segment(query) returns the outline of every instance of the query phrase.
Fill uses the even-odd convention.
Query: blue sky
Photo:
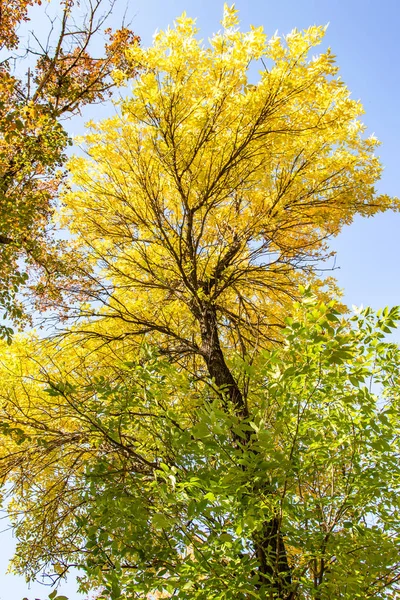
[[[375,133],[382,143],[380,155],[385,168],[377,189],[381,193],[400,195],[399,173],[400,119],[399,101],[400,85],[398,61],[400,54],[400,38],[398,31],[400,8],[397,0],[279,0],[274,2],[266,0],[238,0],[235,5],[240,10],[241,28],[246,29],[251,25],[263,25],[267,34],[272,35],[276,30],[283,35],[295,27],[302,29],[314,24],[329,24],[325,44],[331,47],[340,67],[340,73],[355,99],[361,99],[366,112],[364,119],[370,133]],[[357,219],[332,242],[332,248],[337,251],[335,275],[344,292],[344,299],[350,305],[370,305],[376,308],[387,305],[400,304],[400,214],[387,213],[370,219]],[[127,0],[126,18],[145,46],[151,44],[153,32],[157,29],[163,29],[184,11],[197,19],[201,37],[205,40],[220,27],[219,22],[222,16],[223,2],[210,0]],[[23,578],[3,574],[15,544],[8,532],[0,535],[0,600],[45,599],[50,590],[36,585],[29,590]],[[60,590],[72,600],[79,600],[73,576]],[[37,11],[29,27],[40,37],[42,22]],[[125,5],[121,0],[112,19],[115,27],[121,22]],[[105,108],[90,108],[90,119],[102,118],[111,109]],[[75,121],[73,127],[80,129],[80,124]]]

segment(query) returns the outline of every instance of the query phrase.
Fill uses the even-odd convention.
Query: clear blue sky
[[[400,121],[400,81],[398,61],[400,56],[400,37],[398,31],[400,19],[400,5],[396,0],[264,0],[238,0],[236,6],[240,12],[242,28],[246,29],[251,25],[263,25],[267,34],[272,35],[276,30],[283,35],[295,27],[301,29],[314,24],[329,24],[326,41],[337,57],[342,77],[352,92],[353,97],[362,101],[366,111],[364,121],[370,133],[374,132],[382,144],[380,154],[385,169],[377,190],[393,195],[400,195],[399,171]],[[335,275],[344,292],[344,299],[349,304],[379,306],[400,304],[400,214],[387,213],[370,219],[357,219],[332,242],[332,246],[337,252]],[[135,32],[141,36],[143,45],[150,45],[155,29],[163,29],[184,11],[197,19],[201,37],[206,41],[211,34],[219,29],[223,3],[215,0],[127,0],[127,18]],[[28,588],[23,579],[3,574],[13,551],[13,540],[9,534],[0,534],[0,600],[21,600],[26,595],[30,600],[47,598],[49,590],[37,585]],[[59,589],[72,600],[83,598],[75,592],[74,577]],[[106,116],[108,108],[90,108],[90,118]],[[35,18],[30,25],[40,38],[40,19]],[[123,16],[123,7],[112,17],[116,27]],[[125,6],[121,1],[119,7]]]

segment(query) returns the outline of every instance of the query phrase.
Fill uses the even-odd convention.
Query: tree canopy
[[[375,152],[378,143],[374,136],[364,140],[364,127],[359,120],[362,108],[341,81],[330,50],[310,59],[311,48],[320,43],[325,30],[314,26],[304,32],[294,31],[283,40],[275,37],[268,41],[261,28],[241,33],[235,11],[226,9],[222,31],[211,39],[207,48],[197,39],[194,21],[183,15],[174,29],[159,33],[150,49],[135,46],[127,51],[127,58],[144,69],[132,85],[132,95],[120,103],[120,114],[93,126],[83,141],[88,156],[71,160],[73,190],[63,196],[65,222],[74,236],[63,263],[71,265],[72,277],[54,279],[56,303],[64,305],[66,316],[90,318],[89,330],[105,339],[145,335],[171,354],[205,354],[207,320],[216,320],[220,344],[244,353],[275,340],[298,284],[310,279],[315,261],[327,253],[327,241],[357,214],[368,215],[397,206],[397,201],[375,193],[374,186],[382,170]],[[252,62],[263,68],[258,81],[251,84],[249,69]],[[75,299],[88,300],[83,309]]]
[[[24,336],[3,350],[1,363],[1,474],[12,498],[8,506],[19,542],[13,566],[32,578],[43,570],[56,581],[74,565],[83,571],[82,590],[97,589],[100,598],[162,598],[307,600],[395,598],[399,591],[398,347],[384,340],[399,320],[399,308],[373,313],[367,309],[350,318],[335,297],[335,283],[318,279],[318,267],[329,252],[328,241],[358,214],[368,216],[398,206],[398,201],[374,192],[381,170],[374,137],[365,138],[361,107],[341,81],[330,50],[310,59],[310,50],[322,40],[325,28],[317,27],[268,40],[260,27],[241,33],[235,8],[225,6],[222,29],[205,47],[198,39],[194,21],[184,14],[146,50],[132,43],[124,54],[124,67],[113,70],[114,81],[132,86],[132,92],[119,102],[118,115],[92,125],[82,144],[87,155],[70,160],[71,179],[62,192],[61,223],[71,234],[55,256],[57,270],[34,287],[38,309],[54,310],[63,334],[47,340]],[[252,62],[261,69],[258,80],[249,74]],[[139,64],[141,72],[132,80],[131,73]]]
[[[17,294],[28,278],[29,267],[39,268],[39,272],[53,273],[55,269],[53,250],[56,243],[52,233],[51,219],[56,206],[57,193],[63,178],[63,165],[66,159],[65,150],[70,141],[63,120],[78,113],[84,105],[103,101],[109,94],[114,84],[110,76],[112,70],[117,67],[126,69],[124,51],[127,45],[140,41],[126,26],[114,32],[106,30],[105,57],[92,56],[89,47],[102,33],[109,12],[102,0],[90,1],[80,7],[72,0],[60,2],[60,14],[48,19],[48,33],[44,27],[42,40],[32,33],[34,43],[25,48],[18,35],[18,27],[28,19],[28,7],[41,2],[16,0],[4,6],[0,2],[0,50],[4,58],[0,64],[0,262],[1,268],[0,291],[0,308],[8,319],[18,322],[27,316]],[[0,335],[11,340],[12,329],[8,324],[0,325]],[[43,6],[43,23],[46,24],[46,13]]]
[[[13,484],[11,511],[19,543],[14,564],[18,571],[34,576],[43,569],[56,578],[74,564],[84,571],[82,587],[103,589],[101,599],[171,597],[188,598],[278,598],[315,599],[396,598],[399,591],[399,404],[399,348],[383,339],[399,319],[399,309],[374,314],[368,309],[345,320],[332,303],[322,304],[307,292],[286,323],[283,348],[260,352],[252,363],[236,360],[231,372],[247,380],[249,419],[244,419],[231,408],[223,408],[218,394],[146,346],[134,359],[122,351],[106,366],[106,355],[96,352],[88,357],[88,347],[69,347],[55,362],[54,347],[16,342],[12,356],[2,360],[2,474]],[[274,536],[264,525],[278,519],[291,571],[280,591],[274,591],[278,557],[272,552],[264,566],[256,549],[262,535]]]

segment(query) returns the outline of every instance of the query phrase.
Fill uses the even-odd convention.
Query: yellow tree
[[[50,282],[38,286],[39,299],[46,308],[53,299],[64,309],[63,317],[79,321],[71,331],[94,352],[98,344],[118,356],[122,348],[129,355],[144,339],[212,385],[219,396],[225,417],[235,419],[236,428],[229,432],[234,455],[257,456],[257,449],[249,450],[250,433],[239,436],[236,425],[253,415],[247,375],[240,378],[233,362],[237,356],[249,363],[256,354],[276,340],[299,284],[313,278],[313,265],[327,254],[327,241],[357,214],[368,216],[397,206],[397,201],[375,194],[374,186],[382,170],[375,154],[377,139],[364,137],[364,128],[359,119],[362,109],[340,79],[330,50],[310,59],[309,51],[323,39],[324,28],[317,27],[268,40],[260,27],[241,33],[235,9],[225,6],[222,31],[213,37],[208,48],[198,41],[194,21],[183,15],[173,28],[158,34],[151,48],[143,49],[134,44],[127,52],[127,62],[143,67],[130,96],[120,103],[120,114],[95,126],[85,138],[87,157],[71,160],[72,186],[64,195],[64,221],[73,235],[67,252],[60,260],[65,270]],[[281,511],[272,503],[270,513],[252,532],[260,586],[271,583],[275,597],[294,598],[290,559],[285,543]],[[249,80],[249,66],[253,62],[261,69],[258,81]],[[125,74],[116,69],[113,79],[124,82]],[[266,482],[263,493],[269,502],[270,485]]]
[[[70,162],[74,188],[64,195],[64,222],[75,237],[65,258],[75,277],[55,280],[55,287],[65,292],[63,304],[68,313],[68,295],[89,301],[82,306],[70,302],[70,316],[90,317],[84,329],[89,334],[109,340],[146,335],[168,353],[201,357],[217,386],[228,385],[231,401],[246,415],[245,400],[226,367],[225,352],[233,347],[245,355],[276,338],[288,298],[295,296],[298,283],[311,276],[313,263],[327,253],[327,241],[357,214],[367,215],[398,206],[395,200],[375,194],[374,185],[382,169],[374,153],[378,143],[374,136],[364,140],[364,128],[359,119],[363,109],[341,81],[330,50],[310,59],[310,49],[321,42],[325,28],[317,27],[268,40],[260,27],[241,34],[235,9],[225,7],[223,30],[212,38],[207,49],[198,41],[194,21],[182,15],[174,29],[159,33],[150,49],[130,48],[127,59],[143,67],[143,72],[133,86],[132,96],[121,102],[121,114],[94,126],[85,139],[88,158],[76,158]],[[258,82],[253,83],[247,78],[251,62],[262,68]],[[113,77],[125,79],[118,70]]]
[[[206,48],[198,39],[194,21],[183,15],[172,29],[159,33],[150,49],[133,46],[127,53],[128,60],[141,65],[143,72],[133,85],[132,95],[121,103],[119,115],[94,126],[85,139],[88,158],[75,158],[71,163],[74,188],[64,196],[66,222],[75,238],[66,260],[75,276],[66,280],[65,291],[85,304],[72,303],[69,315],[88,319],[77,328],[83,336],[97,336],[101,343],[146,337],[162,350],[179,359],[193,358],[193,368],[201,370],[203,364],[226,405],[246,419],[249,413],[245,387],[234,376],[228,361],[234,349],[247,359],[255,351],[271,343],[282,324],[288,300],[295,295],[298,282],[312,275],[312,264],[327,252],[327,241],[357,214],[368,216],[398,205],[388,197],[375,195],[374,185],[381,172],[374,136],[365,139],[360,102],[353,100],[339,76],[330,50],[309,59],[310,49],[322,41],[325,28],[317,27],[268,40],[260,27],[240,33],[236,9],[225,6],[222,31],[214,36]],[[278,517],[265,524],[257,542],[260,563],[265,574],[269,571],[268,547],[278,556],[278,570],[289,572]],[[258,81],[249,81],[249,65],[253,62],[261,68]],[[114,78],[124,81],[124,74],[116,70]]]

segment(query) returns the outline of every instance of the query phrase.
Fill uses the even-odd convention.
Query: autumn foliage
[[[223,32],[213,37],[209,49],[197,41],[195,23],[185,16],[177,20],[175,28],[158,34],[152,47],[144,49],[134,45],[126,54],[132,64],[141,64],[144,73],[133,83],[133,95],[120,103],[120,114],[95,125],[82,142],[88,157],[75,157],[69,162],[74,190],[63,193],[63,221],[75,237],[63,262],[73,264],[73,277],[55,280],[58,304],[65,308],[65,316],[97,317],[84,328],[101,337],[134,339],[144,335],[171,354],[204,356],[207,313],[219,329],[219,342],[226,350],[234,348],[244,354],[275,340],[299,283],[312,278],[313,264],[327,253],[327,241],[357,214],[368,215],[396,206],[396,200],[375,194],[374,186],[382,169],[375,153],[378,143],[374,136],[365,139],[361,103],[350,98],[329,50],[310,60],[308,54],[322,39],[325,29],[316,27],[268,41],[261,28],[245,33],[238,31],[235,13],[226,13]],[[256,83],[247,79],[250,61],[265,64]],[[79,308],[77,298],[89,301]]]
[[[23,49],[19,48],[19,54],[9,56],[0,64],[0,261],[1,265],[0,304],[8,317],[18,322],[25,315],[16,295],[22,283],[26,282],[28,269],[33,266],[51,273],[54,269],[52,255],[54,243],[50,230],[50,220],[54,210],[57,193],[64,174],[65,151],[69,140],[63,120],[79,112],[84,105],[103,101],[108,98],[114,83],[110,76],[112,69],[125,67],[124,51],[128,44],[135,44],[140,39],[125,27],[115,32],[107,30],[108,40],[105,46],[105,57],[91,56],[88,45],[101,31],[104,21],[101,2],[87,5],[87,11],[78,24],[74,2],[61,3],[59,19],[49,25],[55,30],[58,25],[58,37],[40,45],[26,50],[25,58],[21,58]],[[27,18],[29,2],[13,2],[1,6],[0,19],[0,49],[5,53],[18,47],[17,27]],[[3,325],[1,334],[10,338],[10,328]],[[28,67],[26,79],[20,78],[18,73]],[[133,75],[135,70],[132,65],[128,74]]]
[[[41,4],[41,0],[1,0],[0,5],[0,47],[9,50],[18,46],[18,37],[16,30],[21,23],[28,20],[28,8],[36,4]]]
[[[111,36],[101,63],[90,58],[84,45],[40,59],[37,71],[35,117],[28,116],[12,129],[17,144],[28,144],[20,132],[37,123],[31,134],[34,141],[49,127],[35,171],[20,168],[22,192],[48,198],[39,212],[21,221],[20,246],[27,256],[31,237],[26,237],[39,223],[44,233],[59,180],[53,169],[62,162],[66,137],[58,122],[59,115],[104,98],[110,68],[114,83],[130,85],[132,91],[117,103],[118,114],[99,123],[89,123],[80,154],[69,161],[70,178],[61,189],[59,219],[67,239],[52,249],[41,277],[30,283],[37,309],[53,317],[58,328],[49,340],[33,335],[16,338],[10,350],[3,344],[0,366],[0,474],[11,498],[8,508],[19,541],[13,567],[32,579],[43,571],[56,582],[74,566],[82,571],[81,590],[95,589],[102,600],[139,598],[315,600],[394,599],[400,590],[398,470],[399,348],[384,340],[400,320],[400,309],[361,310],[350,318],[335,297],[335,282],[319,280],[317,268],[329,254],[329,240],[356,217],[398,208],[398,201],[375,192],[381,170],[375,137],[366,137],[361,107],[341,80],[330,49],[310,58],[311,50],[321,42],[326,29],[319,26],[268,39],[260,27],[241,33],[235,8],[225,6],[222,28],[205,47],[198,39],[194,21],[183,14],[171,29],[156,34],[152,47],[142,48],[126,28]],[[9,219],[4,250],[15,245],[14,219]],[[9,199],[19,180],[15,173],[4,195]],[[249,75],[251,63],[259,66],[258,78]],[[10,74],[10,93],[16,89]]]

